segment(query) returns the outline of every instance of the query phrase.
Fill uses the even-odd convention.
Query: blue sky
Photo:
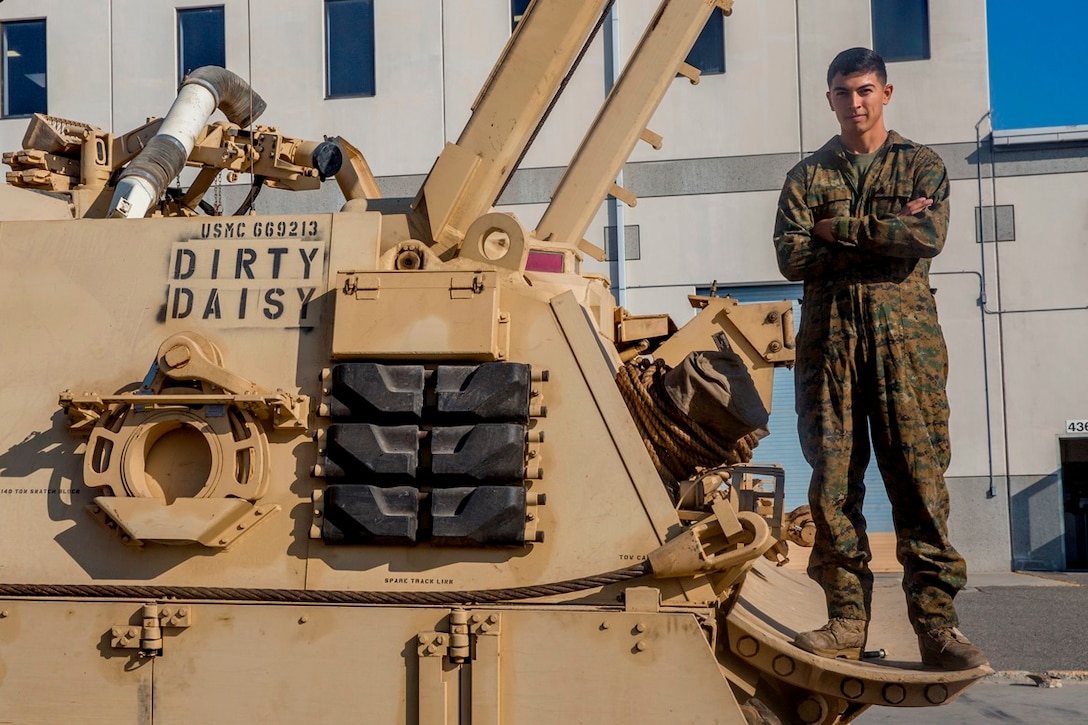
[[[1088,0],[1037,0],[1033,4],[1019,0],[987,0],[990,89],[994,128],[999,130],[1076,125],[1088,125],[1088,41],[1085,36],[1088,31]]]

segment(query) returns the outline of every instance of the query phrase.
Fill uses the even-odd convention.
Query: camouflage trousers
[[[950,461],[946,389],[947,353],[930,291],[909,296],[894,290],[883,299],[860,286],[831,300],[807,299],[797,342],[796,400],[801,447],[813,470],[808,496],[817,533],[807,573],[824,588],[829,616],[869,620],[873,577],[868,564],[871,558],[862,506],[865,493],[863,478],[870,456],[870,440],[890,500],[897,541],[896,555],[904,570],[903,585],[912,626],[920,633],[933,628],[959,625],[952,598],[966,583],[966,563],[947,538],[949,499],[943,475]]]

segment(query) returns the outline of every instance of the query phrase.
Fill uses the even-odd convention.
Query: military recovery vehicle
[[[362,155],[342,138],[308,142],[256,124],[264,103],[239,77],[211,67],[188,76],[167,116],[122,135],[51,116],[35,118],[0,195],[0,313],[6,333],[0,463],[0,721],[20,723],[265,723],[847,722],[872,705],[919,706],[945,704],[989,669],[932,673],[885,633],[889,659],[855,662],[822,659],[791,646],[793,634],[823,622],[822,596],[811,582],[778,566],[812,529],[783,513],[781,469],[750,463],[770,399],[770,372],[794,358],[790,303],[743,306],[727,298],[692,298],[700,313],[679,330],[664,316],[633,316],[615,305],[606,279],[580,271],[583,258],[602,256],[582,235],[607,193],[634,202],[613,180],[637,141],[656,139],[646,124],[675,76],[698,77],[683,60],[716,3],[706,0],[664,0],[533,230],[493,205],[608,8],[607,0],[536,0],[508,43],[457,142],[446,146],[411,204],[383,199]],[[246,213],[260,187],[307,190],[334,176],[348,201],[339,213],[261,216]],[[202,199],[220,173],[253,175],[253,189],[237,215],[221,216]],[[198,170],[187,190],[168,187],[186,164]],[[207,122],[217,107],[228,120]]]

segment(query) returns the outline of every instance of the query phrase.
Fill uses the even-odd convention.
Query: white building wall
[[[909,138],[928,144],[960,142],[971,139],[969,132],[989,107],[985,23],[985,0],[960,0],[956,2],[930,2],[931,60],[888,63],[889,82],[896,88],[887,113],[888,124]],[[839,130],[826,99],[826,73],[829,63],[840,50],[857,46],[872,47],[870,0],[823,0],[816,2],[797,1],[799,43],[803,144],[806,151],[814,151]]]
[[[75,3],[64,0],[9,0],[0,7],[0,21],[46,18],[47,70],[47,90],[49,109],[52,114],[105,127],[109,127],[111,116],[111,101],[108,82],[111,62],[110,0],[85,0]],[[27,118],[0,119],[0,149],[5,151],[19,149],[27,126]]]
[[[997,156],[996,195],[984,178],[983,202],[1015,206],[1017,241],[986,245],[986,312],[981,309],[982,248],[976,241],[975,125],[989,106],[984,1],[930,2],[931,60],[888,64],[895,91],[888,113],[889,125],[917,141],[940,145],[952,175],[953,212],[946,250],[933,263],[933,284],[949,348],[953,459],[949,474],[954,502],[953,539],[996,569],[1008,560],[1009,526],[1025,541],[1025,562],[1061,533],[1061,495],[1032,498],[1033,520],[1018,520],[1017,499],[1059,468],[1057,442],[1067,418],[1088,418],[1088,388],[1080,374],[1088,343],[1081,333],[1088,306],[1082,281],[1088,262],[1088,167],[1079,151],[1053,162],[1042,155]],[[261,122],[303,139],[340,134],[363,150],[376,174],[409,197],[446,142],[456,140],[484,79],[510,35],[508,0],[375,0],[377,93],[373,98],[324,99],[324,36],[322,2],[287,0],[6,0],[0,7],[0,21],[47,17],[49,113],[123,132],[165,113],[176,95],[176,9],[221,4],[226,9],[227,66],[250,82],[270,105]],[[783,171],[838,131],[825,97],[827,63],[842,48],[872,43],[868,0],[739,0],[726,24],[727,73],[704,77],[697,86],[678,78],[648,126],[665,137],[662,151],[639,144],[626,175],[643,177],[639,204],[624,211],[626,224],[639,226],[641,257],[626,263],[628,307],[635,313],[667,312],[680,323],[692,315],[685,296],[702,284],[763,284],[780,282],[770,236]],[[531,230],[542,213],[554,167],[565,166],[604,97],[604,45],[601,33],[521,166],[537,184],[505,204]],[[622,0],[620,54],[627,58],[656,7],[656,0]],[[0,149],[19,148],[27,120],[0,118]],[[602,206],[585,237],[603,247],[607,214]],[[609,275],[612,264],[586,261],[585,269]],[[1033,526],[1045,541],[1037,547],[1031,541]],[[1054,566],[1055,556],[1046,553],[1041,565]],[[689,181],[697,192],[676,192]]]
[[[1083,332],[1088,322],[1088,289],[1083,281],[1088,267],[1088,173],[1000,178],[997,183],[997,204],[1014,204],[1016,241],[986,245],[991,268],[989,307],[1002,313],[1004,380],[1010,430],[1010,472],[1014,475],[1051,474],[1059,468],[1057,438],[1064,435],[1066,420],[1088,418],[1088,386],[1085,382],[1083,361],[1088,355],[1088,337]]]
[[[676,79],[651,121],[650,129],[664,137],[663,147],[659,152],[644,144],[638,144],[631,161],[652,161],[667,158],[698,158],[724,156],[741,156],[799,151],[796,38],[793,0],[765,0],[761,2],[736,3],[733,16],[726,18],[726,73],[702,76],[699,83],[694,85],[682,78]],[[621,2],[621,21],[625,29],[621,50],[624,58],[632,51],[658,3],[653,0]]]

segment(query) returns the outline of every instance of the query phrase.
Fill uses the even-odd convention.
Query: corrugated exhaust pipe
[[[248,126],[263,113],[267,104],[236,74],[218,66],[204,66],[193,71],[183,79],[177,98],[164,118],[158,133],[120,175],[107,217],[116,218],[142,218],[158,199],[170,181],[180,173],[195,145],[195,140],[216,108],[220,109],[230,122],[242,127]]]

